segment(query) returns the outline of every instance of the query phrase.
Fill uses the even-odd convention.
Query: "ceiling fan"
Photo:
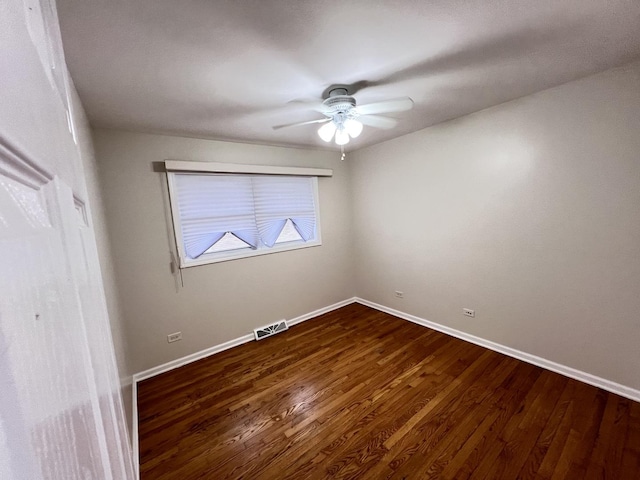
[[[329,88],[324,102],[308,104],[310,108],[322,114],[326,117],[314,120],[274,126],[274,130],[284,128],[314,124],[324,124],[318,130],[318,134],[323,141],[330,142],[333,138],[336,144],[342,146],[348,144],[350,139],[358,137],[362,131],[364,124],[375,128],[388,129],[393,128],[397,123],[396,119],[379,115],[379,114],[405,111],[411,109],[414,103],[411,98],[405,97],[361,105],[357,105],[356,99],[348,93],[347,87],[342,86],[337,86]]]

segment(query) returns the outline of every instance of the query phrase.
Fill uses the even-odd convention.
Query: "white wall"
[[[339,160],[339,153],[264,146],[99,129],[94,131],[94,139],[105,203],[115,269],[133,370],[141,371],[251,333],[253,328],[283,319],[291,319],[353,296],[353,273],[347,164]],[[171,252],[175,250],[168,214],[166,178],[164,173],[154,171],[154,162],[162,162],[167,159],[332,168],[335,176],[319,179],[322,246],[183,269],[184,288],[179,277],[171,273]],[[167,335],[181,330],[183,340],[167,344]]]
[[[350,159],[358,296],[636,389],[640,387],[640,296],[637,289],[640,284],[640,62],[576,81],[356,152]],[[477,310],[474,320],[461,315],[463,306]],[[394,298],[394,290],[403,290],[405,299]]]

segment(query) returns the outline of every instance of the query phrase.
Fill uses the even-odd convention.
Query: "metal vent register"
[[[254,329],[255,340],[259,340],[274,335],[288,329],[288,326],[285,320],[266,326],[261,327]]]

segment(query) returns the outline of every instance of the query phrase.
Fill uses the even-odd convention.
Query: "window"
[[[174,226],[181,267],[186,267],[306,247],[321,245],[319,222],[316,176],[248,174],[168,171],[168,177]]]

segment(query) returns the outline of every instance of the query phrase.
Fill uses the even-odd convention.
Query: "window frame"
[[[274,167],[202,162],[189,162],[169,160],[165,163],[173,232],[178,256],[179,268],[186,268],[282,252],[314,247],[322,245],[318,180],[318,176],[332,176],[332,170],[322,169],[287,167]],[[195,259],[188,258],[185,251],[177,199],[176,175],[185,175],[183,174],[204,175],[233,175],[252,176],[265,175],[288,176],[303,176],[312,178],[314,208],[316,217],[315,238],[306,242],[302,240],[277,244],[271,247],[260,246],[255,250],[249,248],[224,252],[206,253]]]

